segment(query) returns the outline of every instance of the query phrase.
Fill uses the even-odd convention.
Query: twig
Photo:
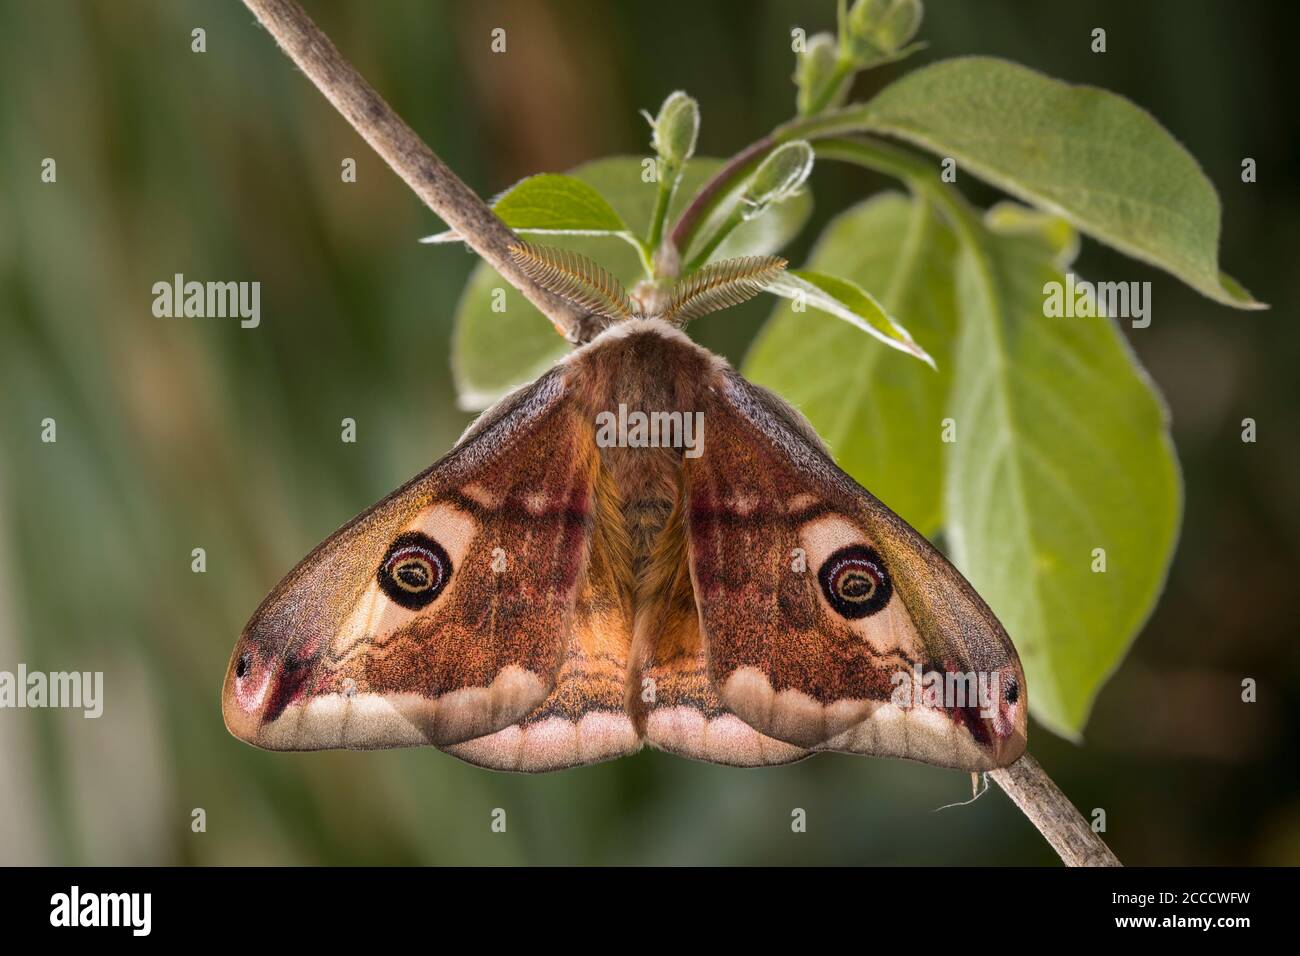
[[[428,206],[573,341],[586,340],[591,318],[537,285],[523,273],[508,250],[519,239],[466,184],[452,172],[342,56],[295,0],[242,0],[283,49],[335,107]],[[990,773],[1069,866],[1120,865],[1118,860],[1031,756],[1026,754],[1010,767]],[[797,122],[743,150],[719,171],[686,209],[674,227],[673,238],[681,247],[728,185],[776,143],[801,130]]]
[[[689,242],[707,214],[721,198],[727,187],[752,165],[756,164],[768,150],[777,144],[778,140],[772,136],[768,136],[753,143],[737,154],[715,173],[693,198],[679,216],[671,231],[672,241],[680,254],[685,256]]]
[[[797,117],[779,126],[772,132],[739,151],[709,178],[679,215],[670,233],[674,245],[683,256],[705,218],[740,178],[752,170],[773,147],[794,139],[813,135],[824,136],[852,129],[842,122],[846,109]]]
[[[1010,766],[990,773],[992,777],[1047,840],[1067,866],[1122,866],[1117,857],[1091,828],[1083,817],[1032,756],[1026,753]]]
[[[832,132],[844,133],[844,127],[833,124],[844,111],[798,117],[779,126],[775,130],[736,153],[706,181],[679,215],[670,233],[673,242],[678,251],[684,256],[695,234],[716,205],[740,179],[758,165],[768,152],[780,144],[812,134],[824,136]]]
[[[563,300],[536,285],[518,267],[508,250],[519,239],[463,181],[440,159],[357,72],[295,0],[243,0],[288,55],[345,118],[408,185],[442,219],[462,236],[467,244],[546,315],[563,335],[575,341],[583,337],[585,316]]]

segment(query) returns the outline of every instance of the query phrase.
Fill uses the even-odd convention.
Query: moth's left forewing
[[[1026,723],[1025,681],[1015,650],[1000,624],[967,582],[928,542],[834,465],[806,424],[784,403],[726,370],[709,391],[703,456],[686,464],[691,568],[700,619],[708,647],[710,675],[725,706],[764,734],[804,747],[908,758],[976,771],[1009,764],[1024,751]]]
[[[223,716],[233,734],[266,749],[372,748],[422,744],[448,746],[500,730],[534,710],[552,690],[564,656],[590,540],[590,507],[595,458],[589,429],[581,427],[561,369],[547,374],[491,412],[446,458],[332,535],[280,583],[251,619],[233,653],[223,692]]]

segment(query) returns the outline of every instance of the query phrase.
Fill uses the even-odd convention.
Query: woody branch
[[[540,287],[521,271],[508,250],[520,240],[507,225],[433,152],[340,53],[295,0],[243,0],[284,51],[346,119],[430,209],[461,235],[466,243],[537,307],[567,337],[577,339],[585,315],[563,300]]]

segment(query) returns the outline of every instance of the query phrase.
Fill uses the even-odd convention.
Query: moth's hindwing
[[[732,766],[768,766],[793,762],[809,755],[809,751],[758,732],[723,706],[709,678],[707,656],[688,568],[684,494],[679,494],[678,501],[659,536],[640,579],[633,657],[636,664],[629,681],[629,711],[637,715],[648,745],[684,757]]]
[[[1002,626],[962,576],[923,538],[837,468],[790,408],[729,370],[719,374],[707,401],[704,455],[685,464],[692,580],[707,645],[710,678],[724,706],[762,733],[804,748],[904,757],[948,767],[979,771],[1010,764],[1025,750],[1027,701],[1023,673],[1016,653]]]
[[[494,733],[522,719],[549,698],[564,660],[590,543],[592,489],[597,460],[590,425],[580,420],[560,367],[490,411],[447,457],[328,538],[275,589],[251,619],[234,650],[222,694],[226,726],[238,737],[268,749],[375,748],[419,744],[449,746]]]
[[[600,518],[600,481],[598,475],[596,517],[586,570],[578,593],[567,652],[552,694],[522,720],[498,732],[443,749],[467,762],[497,770],[540,772],[594,763],[633,753],[641,747],[641,739],[624,704],[631,632],[631,615],[627,588],[620,584],[627,576],[627,559],[613,548]]]

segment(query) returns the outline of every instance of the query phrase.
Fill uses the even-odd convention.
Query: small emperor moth
[[[572,253],[522,244],[513,252],[528,275],[591,314],[590,335],[553,368],[482,414],[443,459],[327,538],[283,580],[257,610],[234,648],[222,695],[225,722],[235,736],[268,749],[370,748],[430,744],[472,763],[502,770],[543,771],[602,761],[651,746],[689,757],[737,766],[781,765],[820,750],[896,756],[975,772],[1008,765],[1025,750],[1027,701],[1023,671],[1009,636],[966,580],[925,539],[837,467],[809,424],[783,400],[752,384],[681,331],[688,320],[752,297],[781,272],[783,260],[756,257],[713,263],[671,287],[645,286],[630,294],[599,266]],[[686,416],[702,424],[695,453],[660,435]],[[600,440],[612,415],[640,430],[640,440]]]

